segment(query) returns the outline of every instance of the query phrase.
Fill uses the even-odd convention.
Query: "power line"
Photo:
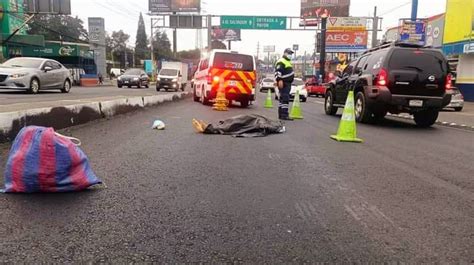
[[[411,4],[411,1],[407,2],[396,7],[386,11],[387,12],[385,12],[379,15],[381,16],[391,13],[401,8],[410,4]]]

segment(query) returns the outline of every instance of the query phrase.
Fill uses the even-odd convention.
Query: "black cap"
[[[292,49],[288,48],[286,49],[285,49],[284,53],[293,54],[294,54],[294,50],[293,52]]]

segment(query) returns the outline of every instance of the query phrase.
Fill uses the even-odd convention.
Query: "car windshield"
[[[30,68],[34,68],[36,69],[40,67],[43,61],[41,60],[36,59],[20,58],[14,58],[7,61],[3,64],[3,66],[12,67],[19,67]]]
[[[141,74],[141,70],[139,69],[129,69],[125,71],[124,75],[139,75]]]
[[[178,72],[178,70],[174,69],[162,69],[159,74],[161,75],[170,76],[177,76]]]
[[[300,86],[304,85],[304,82],[303,81],[299,79],[295,79],[292,85],[296,86]]]
[[[269,82],[267,83],[271,82],[274,82],[272,79],[266,78],[262,80],[264,81],[262,82]]]

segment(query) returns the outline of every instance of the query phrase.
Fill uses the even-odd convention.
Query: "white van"
[[[235,101],[239,101],[242,107],[246,107],[255,100],[256,76],[256,67],[255,58],[251,55],[225,50],[213,50],[208,56],[200,61],[199,65],[194,77],[194,83],[193,87],[194,95],[194,101],[204,104],[208,104],[215,99],[219,89],[223,89],[227,98],[230,102]]]

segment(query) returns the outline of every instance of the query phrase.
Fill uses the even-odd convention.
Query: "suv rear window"
[[[440,52],[428,50],[406,49],[395,49],[391,57],[389,64],[389,69],[413,69],[422,72],[436,74],[440,74],[448,72],[448,65],[442,54]]]
[[[237,54],[227,53],[215,53],[214,61],[213,66],[220,69],[232,70],[245,71],[254,71],[254,64],[253,57],[248,55]]]

